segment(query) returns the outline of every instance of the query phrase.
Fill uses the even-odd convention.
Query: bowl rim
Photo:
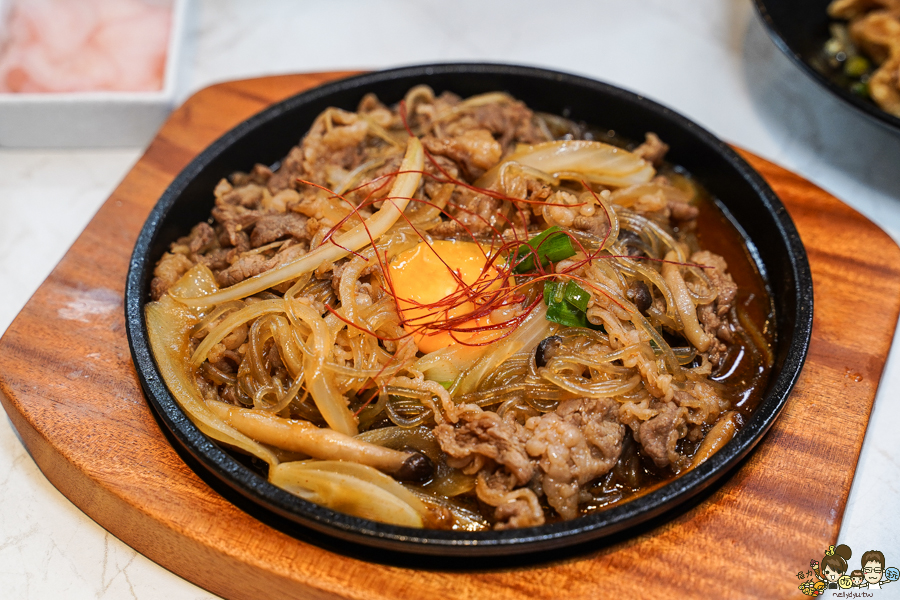
[[[751,451],[777,418],[798,378],[806,356],[812,329],[812,281],[805,250],[784,206],[761,176],[731,148],[700,126],[661,104],[629,91],[585,77],[547,69],[497,63],[440,63],[408,66],[362,74],[318,86],[270,106],[231,129],[201,152],[176,176],[149,214],[135,245],[129,265],[125,295],[126,330],[134,364],[145,395],[162,428],[178,451],[186,454],[218,482],[259,506],[263,511],[336,539],[376,548],[408,553],[471,557],[530,553],[568,546],[617,533],[655,517],[698,494],[731,469]],[[292,110],[335,93],[397,79],[472,73],[530,78],[549,83],[563,81],[636,104],[680,126],[717,153],[748,183],[776,224],[777,233],[787,247],[797,301],[796,315],[784,315],[795,325],[784,365],[770,382],[770,389],[746,424],[727,445],[702,464],[650,493],[594,514],[541,526],[501,531],[467,532],[406,528],[353,517],[304,500],[273,485],[238,462],[208,438],[190,421],[166,388],[150,350],[144,316],[145,293],[151,246],[172,206],[191,181],[216,158],[246,134]],[[756,255],[757,266],[764,266]]]
[[[872,121],[896,133],[900,132],[900,118],[893,115],[882,109],[874,102],[857,96],[834,82],[812,65],[800,52],[787,42],[784,33],[784,29],[772,15],[769,8],[773,0],[754,0],[754,5],[770,37],[775,44],[790,60],[815,81],[845,103],[856,109]]]

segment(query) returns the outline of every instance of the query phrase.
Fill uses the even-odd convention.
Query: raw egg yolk
[[[407,333],[412,333],[420,352],[430,353],[455,343],[459,340],[465,341],[478,333],[473,331],[446,331],[428,328],[432,324],[471,313],[477,309],[472,301],[464,301],[465,295],[454,273],[469,287],[481,279],[476,287],[480,291],[495,290],[501,287],[499,279],[487,287],[487,282],[496,278],[499,273],[492,267],[482,274],[487,261],[484,251],[474,242],[440,240],[427,244],[422,242],[415,247],[399,254],[389,265],[390,276]],[[481,316],[453,327],[465,329],[486,326],[492,324],[488,316]],[[431,306],[458,292],[460,300],[452,306],[443,305]]]

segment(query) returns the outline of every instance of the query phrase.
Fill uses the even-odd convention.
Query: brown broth
[[[716,204],[706,191],[702,190],[697,203],[700,211],[697,221],[697,236],[700,246],[723,257],[728,265],[728,270],[738,287],[738,294],[734,305],[743,307],[751,322],[756,326],[771,350],[775,343],[775,318],[774,305],[767,287],[750,253],[744,238],[725,213]],[[733,408],[738,410],[744,419],[748,418],[760,401],[772,365],[754,363],[747,355],[750,349],[744,349],[744,357],[725,365],[731,368],[713,376],[713,380],[724,383]]]
[[[680,169],[662,168],[663,174],[685,178],[698,193],[692,202],[700,209],[694,234],[700,248],[722,256],[728,265],[728,271],[739,288],[735,304],[743,307],[752,323],[757,327],[770,349],[775,345],[775,319],[774,306],[766,284],[758,269],[740,232],[707,191]],[[638,471],[637,485],[625,481],[620,472],[619,464],[596,484],[592,490],[595,500],[579,508],[582,515],[591,514],[640,497],[659,489],[690,469],[678,474],[668,469],[657,468],[650,460],[643,456],[635,443],[629,443],[618,462],[637,461],[632,467]],[[713,375],[711,379],[722,384],[724,397],[731,401],[732,409],[739,412],[738,429],[746,422],[761,400],[771,369],[763,360],[753,360],[754,352],[743,343],[735,343],[721,372]],[[692,456],[701,443],[684,442],[679,449],[688,456]],[[554,511],[546,509],[545,514],[554,516]],[[626,436],[627,441],[632,432],[627,429]]]

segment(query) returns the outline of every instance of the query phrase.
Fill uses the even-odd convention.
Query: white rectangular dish
[[[172,20],[166,59],[163,89],[152,92],[118,92],[112,91],[49,93],[0,93],[0,147],[41,148],[144,146],[150,140],[174,107],[178,83],[178,71],[183,60],[187,19],[190,0],[174,0]]]

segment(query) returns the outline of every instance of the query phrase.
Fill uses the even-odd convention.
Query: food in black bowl
[[[836,21],[830,25],[831,37],[825,45],[818,67],[856,94],[872,100],[883,110],[896,117],[900,117],[900,0],[880,0],[873,2],[858,0],[833,0],[828,6],[828,14]]]
[[[148,395],[184,447],[215,475],[268,510],[338,537],[403,550],[471,554],[523,552],[596,538],[648,518],[703,489],[751,448],[772,422],[799,372],[809,335],[811,300],[808,266],[789,218],[756,174],[725,146],[666,109],[600,83],[550,72],[507,66],[448,65],[387,71],[325,86],[287,101],[253,118],[205,151],[168,190],[141,235],[129,279],[129,332]],[[223,448],[256,457],[243,468]]]
[[[883,125],[900,129],[900,4],[894,0],[789,0],[782,1],[756,0],[756,6],[774,41],[800,67],[831,92]]]

